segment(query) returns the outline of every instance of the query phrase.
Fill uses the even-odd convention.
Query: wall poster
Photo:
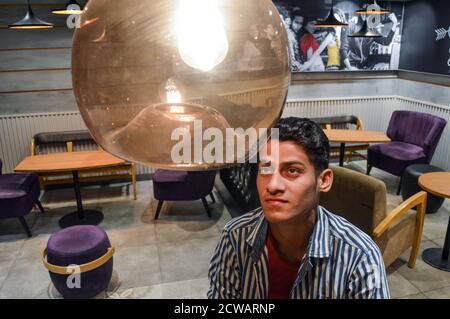
[[[360,8],[369,5],[374,2],[357,0],[334,0],[334,7],[335,17],[342,22],[348,23],[348,27],[323,28],[316,28],[314,24],[327,17],[332,5],[330,0],[273,0],[282,18],[289,37],[292,72],[299,72],[346,71],[363,70],[367,71],[394,70],[399,68],[400,51],[402,30],[403,3],[379,1],[378,4],[382,7],[389,10],[388,14],[381,14],[374,29],[383,36],[375,38],[357,37],[359,38],[348,37],[348,35],[360,30],[368,16],[355,13]],[[254,30],[260,26],[252,26]],[[260,34],[264,34],[263,29]]]

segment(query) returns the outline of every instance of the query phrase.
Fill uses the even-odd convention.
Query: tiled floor
[[[98,298],[204,298],[208,287],[207,274],[209,259],[216,244],[221,230],[225,224],[231,217],[219,194],[215,190],[216,203],[211,205],[213,219],[208,218],[200,202],[167,203],[163,208],[160,219],[154,222],[153,217],[156,206],[151,196],[152,192],[150,181],[138,182],[138,201],[133,200],[128,186],[123,185],[83,188],[82,193],[85,207],[99,209],[106,215],[101,225],[117,248],[114,258],[114,273],[110,286],[105,294],[101,294]],[[33,238],[26,239],[17,220],[0,220],[0,298],[61,298],[51,284],[49,276],[40,259],[40,255],[50,235],[58,230],[58,221],[61,216],[75,209],[73,190],[69,188],[61,190],[45,192],[42,201],[47,211],[45,214],[33,213],[28,215],[27,220],[32,228]],[[434,269],[423,262],[419,255],[415,269],[409,269],[406,264],[409,254],[407,252],[387,270],[392,298],[450,298],[450,273]],[[436,247],[442,245],[450,211],[450,203],[448,200],[438,213],[426,216],[423,239],[421,248]],[[389,192],[388,200],[390,207],[395,207],[402,199],[395,194],[397,179],[374,168],[372,175],[385,181]],[[359,162],[348,165],[352,169],[364,171],[365,162]]]

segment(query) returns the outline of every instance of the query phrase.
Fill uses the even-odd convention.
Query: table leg
[[[84,218],[84,214],[82,202],[80,186],[79,180],[78,171],[72,171],[73,176],[73,180],[74,184],[75,194],[77,205],[77,211],[78,217],[80,220]]]
[[[71,213],[64,216],[59,220],[59,224],[61,228],[65,228],[76,225],[97,225],[103,220],[103,216],[102,212],[95,210],[86,210],[83,208],[82,201],[78,171],[72,171],[76,201],[77,203],[77,211]]]
[[[339,162],[339,166],[343,167],[344,160],[345,154],[345,143],[341,143],[340,145]]]
[[[423,260],[428,264],[436,268],[450,272],[449,252],[450,250],[450,219],[449,217],[448,229],[447,227],[446,235],[444,243],[444,249],[438,248],[430,248],[425,250],[422,255]]]

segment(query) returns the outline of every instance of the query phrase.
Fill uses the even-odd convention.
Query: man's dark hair
[[[299,16],[303,18],[304,20],[304,16],[302,14],[301,10],[298,8],[293,8],[291,12],[292,19],[293,19],[297,16]]]
[[[317,176],[324,170],[328,168],[329,164],[330,150],[329,141],[322,129],[318,124],[307,118],[287,117],[279,120],[275,127],[279,129],[279,141],[293,141],[303,148],[309,159],[313,165]]]

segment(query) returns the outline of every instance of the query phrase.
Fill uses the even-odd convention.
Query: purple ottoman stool
[[[47,247],[43,252],[43,261],[45,266],[49,271],[50,276],[53,283],[58,292],[65,298],[76,299],[92,298],[106,289],[112,277],[114,247],[112,247],[105,231],[96,226],[86,225],[74,226],[63,229],[52,235],[48,240]],[[73,273],[73,267],[66,267],[72,265],[78,265],[80,273],[79,287],[73,287],[77,285]]]

